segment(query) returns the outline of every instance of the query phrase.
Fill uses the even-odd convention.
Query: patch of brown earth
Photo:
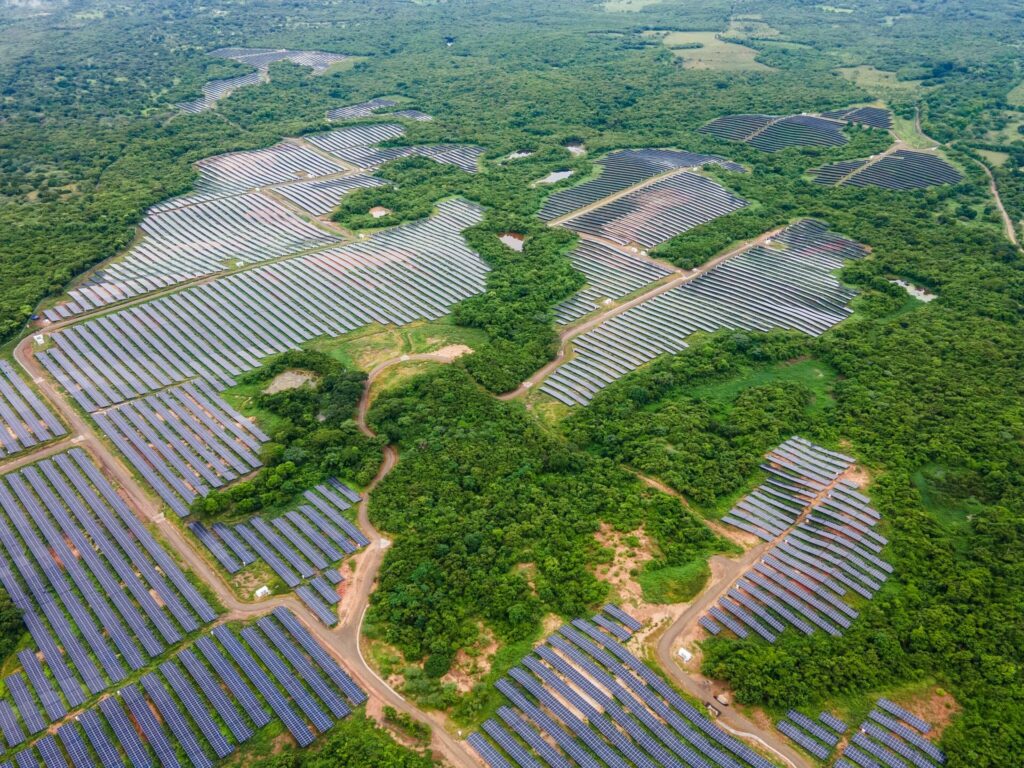
[[[867,469],[857,463],[843,474],[843,479],[856,483],[862,489],[868,486],[871,481],[871,476]]]
[[[934,741],[938,740],[942,733],[949,724],[952,718],[960,709],[959,705],[951,694],[939,687],[933,687],[924,695],[911,700],[894,700],[901,706],[931,725],[932,729],[925,737]]]
[[[460,649],[456,654],[451,668],[441,679],[442,684],[454,684],[460,693],[468,693],[490,671],[492,660],[499,647],[498,643],[492,631],[480,623],[478,627],[479,632],[477,642],[469,648]]]
[[[610,562],[599,564],[595,569],[595,577],[610,584],[621,601],[624,610],[646,626],[630,639],[640,644],[663,620],[670,619],[675,612],[673,606],[649,604],[644,600],[642,588],[633,573],[639,573],[645,564],[656,556],[657,547],[641,528],[631,532],[619,532],[603,522],[594,538],[600,546],[613,552]]]
[[[463,344],[450,344],[430,353],[439,358],[444,362],[449,363],[466,354],[471,354],[474,350],[470,347]]]
[[[316,381],[316,375],[308,371],[296,370],[286,370],[274,377],[269,383],[263,391],[264,394],[273,394],[288,390],[300,388],[308,383]]]
[[[532,594],[537,596],[536,583],[536,567],[534,563],[521,563],[514,565],[514,570],[518,573],[522,574],[528,585]]]

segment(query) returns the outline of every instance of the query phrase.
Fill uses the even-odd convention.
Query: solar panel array
[[[628,193],[612,201],[564,221],[561,225],[576,232],[606,239],[622,245],[637,243],[648,248],[653,247],[693,228],[745,207],[747,202],[712,180],[695,173],[682,172]]]
[[[803,146],[840,146],[848,141],[842,130],[844,123],[828,117],[805,114],[782,116],[754,114],[736,114],[717,118],[702,127],[701,131],[728,140],[745,142],[763,151],[774,152],[789,148]]]
[[[857,728],[836,765],[863,768],[882,766],[889,768],[938,768],[945,765],[947,759],[944,753],[923,735],[931,731],[930,724],[887,699],[879,699],[865,721]]]
[[[269,439],[257,426],[233,409],[204,383],[200,382],[172,387],[145,398],[134,400],[95,414],[96,422],[164,501],[181,517],[189,515],[189,504],[211,491],[247,474],[262,465],[258,455],[261,444]]]
[[[718,156],[667,149],[632,149],[612,152],[596,161],[600,169],[599,176],[582,184],[555,192],[547,198],[539,214],[544,221],[551,221],[636,185],[646,180],[679,168],[695,168],[710,164],[719,165],[729,170],[741,172],[745,170],[742,166]]]
[[[255,67],[256,71],[242,76],[221,80],[210,81],[202,87],[203,97],[198,99],[180,103],[175,105],[187,113],[196,114],[213,108],[218,100],[226,97],[239,88],[260,83],[265,75],[271,63],[287,60],[299,65],[311,67],[317,73],[322,72],[333,64],[347,59],[347,55],[318,51],[304,51],[280,49],[236,48],[223,48],[210,52],[210,56],[231,59]]]
[[[484,289],[487,266],[467,245],[460,232],[480,220],[482,209],[463,200],[450,200],[440,204],[436,216],[376,233],[361,242],[258,267],[52,332],[53,348],[39,352],[37,358],[85,410],[96,410],[153,392],[158,388],[198,377],[220,390],[233,384],[234,376],[258,366],[261,358],[293,348],[321,335],[338,335],[372,322],[401,325],[420,318],[435,319],[447,313],[453,304]]]
[[[885,130],[891,129],[893,125],[892,113],[888,109],[877,107],[866,106],[862,107],[853,107],[821,113],[823,117],[854,123]]]
[[[777,729],[812,755],[821,760],[826,760],[838,744],[840,739],[839,735],[831,729],[825,727],[803,714],[794,710],[790,710],[785,718],[776,723]]]
[[[15,371],[7,361],[0,360],[0,457],[4,457],[65,434],[66,430],[53,413]]]
[[[888,540],[873,529],[881,517],[844,475],[853,465],[854,459],[794,436],[769,453],[762,467],[770,477],[729,511],[722,521],[775,544],[725,594],[700,622],[714,636],[727,629],[742,639],[754,634],[772,644],[789,625],[808,635],[819,629],[835,637],[841,634],[859,614],[845,599],[853,594],[870,600],[893,570],[879,555]],[[811,747],[792,737],[811,752]],[[815,734],[805,723],[797,723]]]
[[[838,170],[834,165],[812,170],[816,182],[830,185],[839,183],[844,186],[865,187],[871,186],[894,190],[920,189],[934,186],[959,183],[963,177],[953,166],[936,154],[900,149],[887,154],[873,161],[865,161],[856,169],[845,163]]]
[[[200,176],[195,186],[198,195],[221,195],[236,194],[267,186],[314,177],[327,176],[344,172],[345,167],[302,145],[291,141],[284,141],[267,148],[222,154],[203,159],[196,163]],[[173,199],[150,209],[158,211],[191,203],[194,196]]]
[[[337,563],[360,548],[369,545],[369,539],[343,514],[361,499],[357,493],[336,479],[304,493],[304,502],[280,517],[269,519],[258,516],[234,525],[215,523],[209,528],[199,522],[191,522],[189,528],[228,572],[234,573],[257,561],[263,561],[326,625],[333,626],[337,621],[336,605],[340,600],[336,586],[342,579],[336,568]]]
[[[280,203],[261,193],[250,193],[235,196],[203,200],[159,213],[149,213],[141,222],[142,240],[118,260],[92,274],[85,283],[69,291],[70,301],[45,313],[49,319],[56,320],[236,266],[297,254],[311,249],[325,248],[340,241],[339,237],[323,231],[304,221]]]
[[[433,120],[432,116],[419,110],[413,109],[403,109],[390,113],[395,116],[419,122],[429,122]]]
[[[469,173],[477,173],[480,158],[484,153],[484,149],[474,145],[448,144],[438,144],[379,148],[367,146],[356,146],[331,151],[335,156],[362,169],[373,170],[388,162],[403,158],[416,156],[429,158],[440,164],[454,165]]]
[[[33,734],[111,685],[119,682],[216,617],[215,612],[80,449],[75,448],[3,476],[0,487],[0,582],[21,611],[37,650],[25,649],[18,653],[24,675],[8,679],[8,687],[23,721]],[[0,725],[9,704],[0,701]],[[54,690],[45,671],[46,666],[60,691]],[[42,707],[37,708],[29,691],[31,687]]]
[[[770,768],[769,761],[719,727],[632,654],[609,632],[588,621],[576,620],[549,637],[495,685],[510,703],[497,709],[497,716],[485,722],[480,733],[470,738],[469,743],[488,766],[502,768],[506,765],[597,768],[601,766],[649,768],[685,765],[708,768],[712,766]]]
[[[379,111],[398,106],[398,102],[384,98],[375,98],[367,101],[329,110],[326,115],[329,120],[350,120],[370,117]]]
[[[570,323],[598,308],[601,299],[619,299],[673,273],[669,268],[625,251],[616,249],[599,242],[581,240],[569,255],[573,267],[583,273],[586,279],[586,285],[582,290],[555,307],[555,317],[560,324]]]
[[[824,223],[804,219],[783,231],[772,244],[759,245],[742,252],[694,279],[627,310],[573,340],[574,356],[545,380],[541,390],[568,405],[586,404],[604,387],[663,353],[676,353],[687,347],[685,339],[695,332],[735,328],[766,331],[776,328],[789,328],[817,336],[852,314],[847,304],[855,292],[841,285],[833,274],[849,259],[861,258],[867,252],[863,246],[829,231]]]
[[[151,671],[69,718],[56,728],[57,739],[47,734],[13,755],[18,765],[72,766],[125,765],[141,768],[159,763],[164,768],[186,765],[207,768],[229,755],[275,718],[281,720],[299,745],[304,747],[366,700],[365,694],[310,632],[284,607],[237,632],[221,625]],[[25,744],[25,739],[6,742],[9,748]]]
[[[358,189],[387,185],[390,182],[360,173],[338,178],[312,180],[283,185],[274,189],[275,193],[314,216],[324,216],[335,210],[345,196]]]

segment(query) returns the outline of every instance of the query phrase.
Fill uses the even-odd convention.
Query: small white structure
[[[684,647],[680,647],[678,651],[678,655],[684,663],[690,662],[693,658],[693,654]]]
[[[265,585],[260,587],[255,591],[254,596],[257,599],[263,599],[270,596],[271,592],[269,588]]]
[[[42,346],[45,342],[45,334],[36,334],[33,338],[34,343],[38,346]]]

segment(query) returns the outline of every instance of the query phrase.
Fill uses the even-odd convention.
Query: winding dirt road
[[[366,489],[358,508],[359,525],[372,543],[355,557],[355,574],[343,599],[341,620],[335,629],[326,628],[293,593],[251,603],[239,599],[221,573],[193,543],[178,525],[164,516],[161,503],[143,489],[131,471],[100,437],[86,418],[56,387],[33,354],[31,336],[21,341],[14,350],[14,357],[68,426],[69,436],[0,464],[0,472],[8,472],[74,446],[83,448],[106,476],[115,482],[131,508],[145,521],[153,523],[188,569],[212,590],[225,609],[215,623],[257,618],[280,606],[288,607],[312,634],[333,653],[377,706],[389,705],[432,728],[431,748],[451,765],[466,768],[481,767],[465,745],[447,732],[441,717],[432,717],[404,699],[376,674],[363,657],[359,642],[362,623],[387,544],[370,522],[368,514],[369,494],[398,463],[398,453],[393,446],[385,446],[378,474]],[[390,367],[413,361],[451,362],[452,354],[428,353],[402,356],[377,365],[368,376],[357,411],[357,424],[364,434],[375,436],[366,422],[373,382]]]

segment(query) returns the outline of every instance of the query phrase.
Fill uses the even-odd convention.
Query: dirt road
[[[343,600],[341,621],[333,630],[325,626],[292,594],[252,603],[239,599],[220,572],[175,523],[164,516],[162,504],[141,487],[128,467],[100,438],[89,421],[61,394],[32,353],[32,338],[28,337],[15,347],[14,357],[69,427],[69,436],[0,465],[0,469],[7,472],[73,446],[82,447],[107,477],[114,481],[132,509],[144,520],[156,524],[165,540],[191,571],[212,590],[225,610],[216,623],[257,618],[280,606],[288,607],[322,644],[330,649],[369,697],[377,703],[389,705],[432,728],[432,749],[449,763],[460,768],[481,768],[466,746],[446,731],[440,718],[431,717],[404,699],[381,679],[363,658],[359,642],[361,625],[387,544],[369,522],[368,495],[398,463],[398,453],[392,446],[384,447],[382,465],[359,505],[359,525],[372,543],[355,560],[355,575]],[[357,424],[366,435],[374,435],[366,423],[371,387],[378,376],[391,366],[410,361],[450,362],[452,354],[407,355],[383,363],[370,372],[358,409]]]

